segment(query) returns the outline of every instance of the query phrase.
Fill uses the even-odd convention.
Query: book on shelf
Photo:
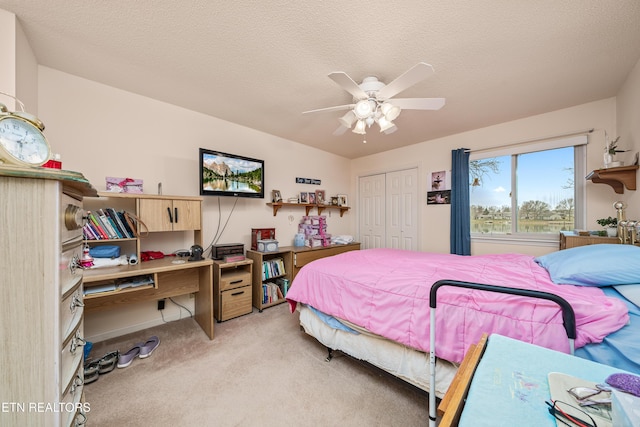
[[[136,224],[132,218],[131,215],[126,215],[124,211],[121,213],[135,238],[139,237],[138,229],[137,228]]]
[[[100,237],[97,236],[91,228],[91,226],[87,222],[83,227],[83,235],[85,240],[100,240]]]
[[[107,215],[103,209],[98,209],[97,212],[100,219],[104,225],[104,227],[111,239],[117,239],[122,237],[114,226],[111,219]]]
[[[279,300],[284,298],[282,292],[277,284],[272,282],[267,282],[262,284],[263,292],[263,304],[268,304],[276,302]]]
[[[135,231],[135,227],[132,229],[127,219],[127,216],[125,215],[125,211],[118,211],[120,212],[116,212],[123,226],[127,232],[128,235],[132,238],[138,237]]]
[[[290,284],[289,279],[281,277],[276,279],[276,283],[278,286],[281,292],[283,297],[286,297]]]
[[[286,274],[284,262],[283,258],[274,258],[274,259],[263,261],[262,265],[263,271],[262,279],[265,280],[275,277],[281,276]]]
[[[109,217],[112,221],[116,229],[123,238],[129,238],[133,237],[129,234],[117,213],[113,208],[106,208],[105,211]]]
[[[93,212],[89,211],[87,211],[87,215],[95,230],[101,235],[102,239],[109,239],[109,237],[106,232],[102,227],[101,222],[99,222],[97,217]]]

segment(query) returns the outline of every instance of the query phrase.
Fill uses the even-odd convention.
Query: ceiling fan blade
[[[355,104],[346,104],[348,105],[343,105],[318,109],[311,110],[303,112],[302,114],[314,113],[321,112],[327,112],[344,110],[353,109],[355,106]]]
[[[383,100],[388,99],[423,80],[434,73],[433,67],[429,64],[421,62],[416,65],[378,91],[377,96],[378,99]]]
[[[439,110],[444,106],[446,101],[445,98],[394,98],[389,100],[391,104],[398,107],[402,109],[429,110]]]
[[[349,128],[345,126],[341,125],[333,132],[334,137],[335,136],[339,136],[344,134]]]
[[[365,99],[369,96],[360,88],[356,82],[352,79],[344,72],[333,72],[328,75],[331,79],[345,90],[351,94],[357,99]]]

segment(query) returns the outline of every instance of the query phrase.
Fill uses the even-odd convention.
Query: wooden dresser
[[[82,290],[82,270],[77,266],[82,253],[82,197],[96,194],[95,190],[79,173],[39,168],[16,168],[0,166],[0,204],[4,213],[0,226],[2,267],[0,271],[0,300],[2,304],[0,315],[0,341],[3,347],[0,353],[0,400],[3,406],[0,412],[0,425],[25,426],[72,426],[84,424],[89,410],[83,400],[83,362],[84,344]]]
[[[619,244],[621,240],[617,237],[597,236],[596,235],[582,236],[576,234],[572,232],[560,232],[559,249],[561,250],[576,247],[595,244]]]

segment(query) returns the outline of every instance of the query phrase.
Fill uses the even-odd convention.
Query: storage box
[[[262,239],[257,241],[257,250],[261,252],[271,252],[278,251],[278,241],[276,240],[270,239],[262,240]]]
[[[143,180],[139,179],[126,178],[110,177],[106,177],[106,191],[110,192],[121,193],[128,193],[143,194]]]
[[[275,239],[275,228],[251,228],[251,250],[258,250],[258,246],[257,244],[258,240],[267,239]]]
[[[227,256],[244,255],[244,244],[240,243],[234,243],[230,244],[224,244],[216,245],[212,246],[211,254],[211,258],[217,260],[222,260]]]

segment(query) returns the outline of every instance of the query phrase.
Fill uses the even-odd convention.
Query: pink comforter
[[[372,249],[349,252],[315,261],[300,269],[286,297],[293,313],[297,302],[310,305],[323,312],[359,325],[374,333],[423,351],[429,352],[429,293],[431,285],[441,279],[455,280],[543,291],[561,296],[571,304],[575,313],[577,330],[576,349],[588,343],[599,343],[606,335],[619,329],[628,322],[627,308],[621,301],[606,297],[600,289],[554,284],[545,269],[535,263],[532,256],[512,254],[465,256],[386,249]],[[436,356],[450,361],[461,362],[468,347],[477,341],[484,332],[498,334],[568,353],[569,347],[559,307],[551,301],[444,286],[438,290],[436,314]]]

